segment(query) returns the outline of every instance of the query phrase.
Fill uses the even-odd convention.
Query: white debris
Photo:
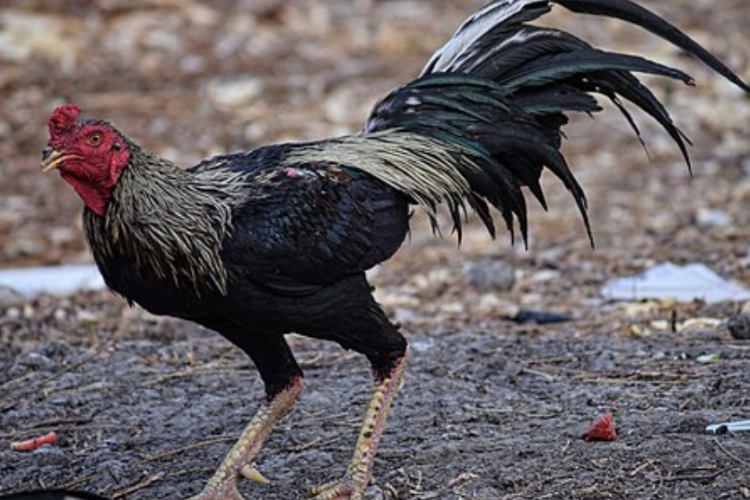
[[[713,424],[706,427],[706,432],[717,434],[725,434],[729,432],[739,432],[750,431],[750,420],[744,420],[740,421]]]
[[[105,288],[104,281],[95,265],[70,265],[68,266],[56,266],[19,269],[0,269],[0,287],[6,287],[26,296],[30,297],[42,293],[58,295],[66,295],[85,290],[96,290]]]
[[[703,264],[697,263],[681,266],[668,262],[657,266],[639,275],[611,280],[599,291],[606,299],[613,300],[672,299],[685,302],[700,299],[710,303],[730,300],[735,301],[750,300],[750,290],[724,279]]]

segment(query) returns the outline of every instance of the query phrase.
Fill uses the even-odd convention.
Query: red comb
[[[64,105],[57,107],[53,112],[49,122],[49,131],[50,135],[53,139],[71,132],[77,127],[77,121],[80,114],[80,108],[73,104],[64,104]]]

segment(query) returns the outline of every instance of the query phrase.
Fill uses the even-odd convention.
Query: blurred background
[[[417,74],[428,57],[482,1],[352,0],[222,0],[215,2],[164,0],[113,0],[91,1],[17,0],[0,8],[0,267],[88,261],[79,222],[80,200],[55,174],[42,176],[37,169],[41,150],[46,144],[46,121],[53,107],[69,100],[80,105],[87,116],[110,120],[143,145],[187,167],[209,155],[252,148],[273,141],[313,139],[356,131],[377,99]],[[656,82],[656,93],[667,100],[677,122],[693,141],[694,177],[690,178],[669,138],[644,119],[640,121],[651,160],[615,111],[594,121],[580,116],[568,128],[567,155],[589,196],[597,244],[601,252],[628,248],[622,255],[634,260],[663,250],[703,218],[709,226],[692,236],[728,243],[743,239],[750,217],[746,208],[750,193],[747,132],[750,125],[750,103],[732,86],[645,32],[614,21],[576,18],[558,7],[550,20],[606,47],[638,51],[687,70],[698,82],[698,88],[680,88],[674,83]],[[742,0],[676,0],[668,2],[644,2],[695,37],[746,79],[750,78],[750,7]],[[551,182],[551,213],[532,213],[532,252],[573,240],[585,248],[587,244],[572,202]],[[726,271],[742,273],[730,264],[746,254],[748,238],[739,246],[720,247]],[[687,237],[670,257],[689,260],[689,253],[710,251]],[[503,237],[489,252],[507,252],[509,242]],[[473,237],[465,245],[472,251]]]

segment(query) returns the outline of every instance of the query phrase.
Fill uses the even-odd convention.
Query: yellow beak
[[[71,157],[71,155],[66,155],[58,151],[48,148],[43,153],[43,160],[41,164],[41,169],[43,173],[49,172],[51,170],[58,168],[61,163],[67,159]]]

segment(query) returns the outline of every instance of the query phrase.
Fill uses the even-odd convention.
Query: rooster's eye
[[[96,147],[100,145],[102,141],[102,135],[99,133],[96,133],[89,135],[87,139],[88,144],[93,147]]]

